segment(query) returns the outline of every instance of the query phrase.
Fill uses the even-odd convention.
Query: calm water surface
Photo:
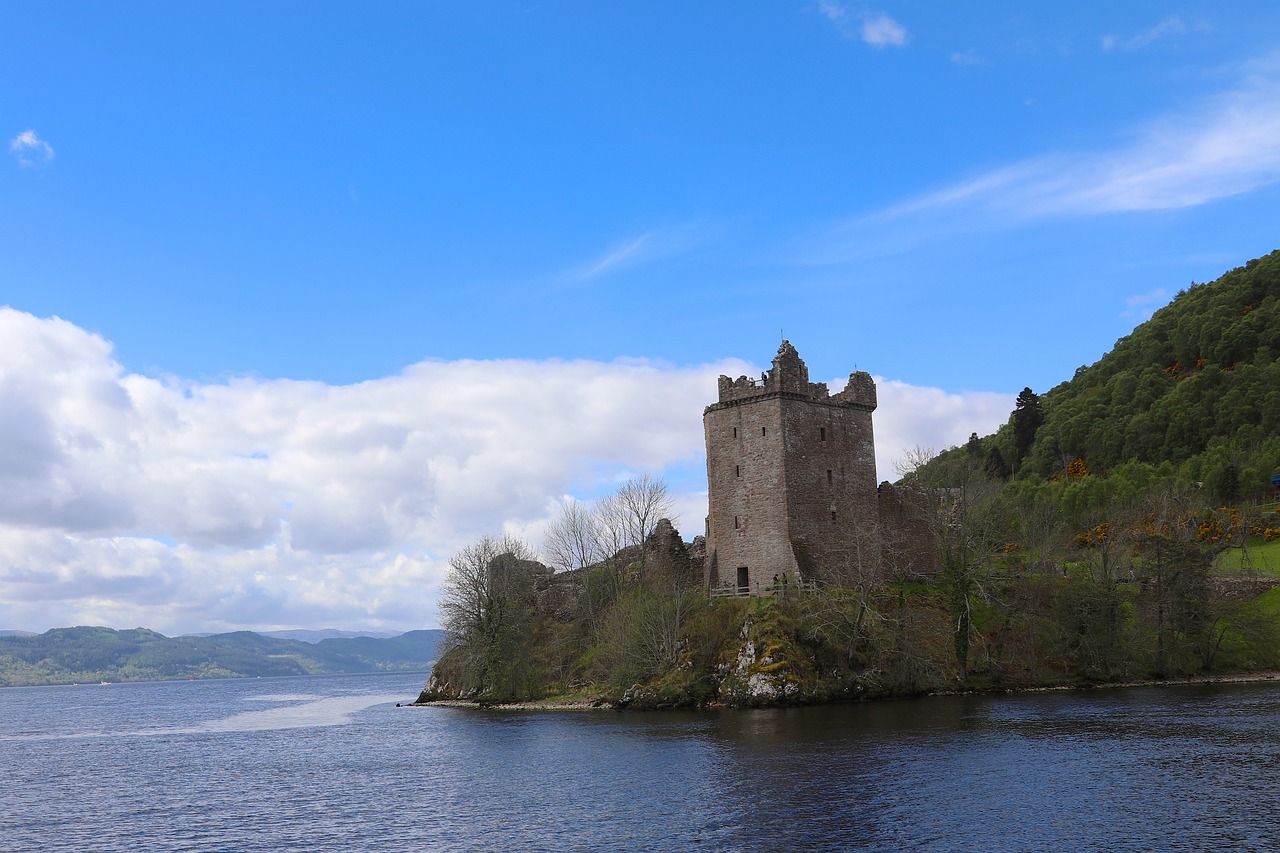
[[[422,850],[1270,850],[1280,848],[1280,685],[1219,685],[988,697],[950,697],[807,709],[693,713],[497,712],[444,708],[395,708],[417,695],[422,674],[0,689],[0,850],[342,851],[371,849]]]

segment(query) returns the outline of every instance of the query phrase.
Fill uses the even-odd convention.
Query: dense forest
[[[415,631],[385,639],[363,637],[326,639],[314,644],[293,640],[273,638],[246,631],[201,637],[195,636],[170,637],[142,628],[119,631],[103,627],[77,627],[51,630],[41,635],[0,636],[0,686],[17,686],[175,679],[274,676],[426,669],[435,659],[439,631]]]
[[[421,698],[503,702],[555,696],[635,707],[774,704],[962,690],[1096,684],[1270,669],[1280,665],[1280,527],[1273,478],[1280,470],[1280,254],[1276,251],[1208,283],[1191,285],[1094,364],[1042,395],[1024,388],[1007,423],[995,433],[940,452],[919,450],[906,459],[897,489],[936,543],[936,563],[923,571],[887,549],[876,574],[762,598],[710,600],[695,578],[653,561],[647,538],[667,500],[661,481],[634,482],[595,507],[571,506],[551,530],[544,560],[562,571],[554,575],[519,541],[487,539],[456,557],[445,600],[446,648]]]
[[[1264,493],[1280,462],[1280,252],[1273,252],[1206,284],[1192,284],[1100,360],[1039,398],[1026,388],[1009,423],[982,445],[993,455],[997,466],[1050,478],[1080,459],[1088,471],[1124,477],[1123,466],[1137,464],[1171,470],[1184,480],[1203,484],[1213,502],[1229,504]]]

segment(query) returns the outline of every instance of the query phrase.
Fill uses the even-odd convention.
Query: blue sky
[[[9,339],[0,360],[9,496],[0,500],[0,626],[37,630],[78,621],[196,630],[230,627],[417,627],[434,622],[433,594],[451,550],[481,532],[505,527],[535,539],[560,499],[596,495],[635,470],[665,471],[680,496],[685,537],[700,531],[705,504],[699,419],[719,372],[763,368],[785,333],[821,380],[867,369],[881,381],[882,479],[894,452],[919,444],[942,446],[997,426],[1024,384],[1043,392],[1098,356],[1179,290],[1274,249],[1280,186],[1280,6],[1268,3],[859,3],[801,0],[763,4],[452,4],[218,3],[29,4],[7,10],[0,59],[6,161],[0,164],[0,324]],[[549,443],[492,440],[527,430]]]

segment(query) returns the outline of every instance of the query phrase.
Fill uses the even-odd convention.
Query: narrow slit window
[[[735,466],[735,477],[739,477],[741,476],[740,471],[740,466]]]
[[[732,431],[733,431],[733,438],[736,439],[738,438],[738,430],[735,426]]]
[[[739,517],[735,515],[734,520],[734,525],[735,529],[739,529],[740,527]]]
[[[762,427],[761,433],[764,437],[767,433],[767,429],[766,427]]]
[[[831,510],[831,519],[833,522],[837,520],[837,515],[835,509]]]
[[[828,484],[833,484],[833,472],[830,468],[827,471],[827,478]]]
[[[824,442],[826,441],[826,431],[825,427],[820,427],[820,440]]]

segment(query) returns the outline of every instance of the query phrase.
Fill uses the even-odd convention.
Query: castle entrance
[[[740,565],[737,569],[737,585],[739,594],[749,594],[749,576],[748,567]]]

